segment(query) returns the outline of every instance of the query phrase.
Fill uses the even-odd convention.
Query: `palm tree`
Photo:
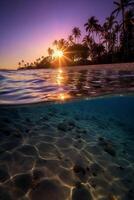
[[[90,48],[94,42],[94,40],[92,39],[93,38],[88,35],[86,35],[83,39],[82,41],[84,45]]]
[[[22,67],[24,67],[24,60],[22,60],[21,63],[22,63]]]
[[[119,41],[120,33],[120,29],[121,27],[119,23],[118,22],[115,26],[115,27],[114,31],[116,35],[117,47],[117,51],[119,47]]]
[[[65,39],[61,38],[58,42],[57,47],[59,48],[57,49],[63,50],[67,48],[68,44],[68,43]]]
[[[101,57],[105,52],[105,47],[101,44],[96,44],[96,45],[94,49],[94,54],[98,56],[99,57]]]
[[[58,40],[54,40],[53,43],[53,47],[54,45],[57,49],[58,44]]]
[[[125,16],[125,20],[124,18],[125,22],[125,25],[124,23],[125,27],[125,36],[124,40],[126,49],[127,54],[128,53],[132,51],[133,53],[134,49],[134,33],[133,35],[134,31],[134,26],[133,24],[134,14],[132,9],[131,9],[127,11],[126,10]]]
[[[94,17],[96,16],[92,16],[92,17],[88,19],[88,22],[84,24],[85,28],[86,28],[86,32],[88,32],[89,36],[92,36],[94,40],[94,32],[98,31],[99,26],[98,21],[99,20]]]
[[[21,68],[21,62],[19,62],[18,65],[19,68]]]
[[[69,35],[68,38],[69,43],[72,45],[73,43],[73,36],[71,35]]]
[[[125,9],[131,6],[134,6],[134,4],[133,0],[116,0],[118,1],[114,1],[115,6],[116,4],[116,9],[111,13],[114,14],[116,13],[116,17],[119,13],[120,11],[122,15],[122,19],[123,31],[123,38],[125,34]]]
[[[115,21],[115,16],[111,14],[109,18],[108,16],[106,19],[106,23],[105,21],[106,25],[108,34],[107,40],[108,38],[108,45],[109,51],[113,52],[111,51],[113,51],[113,47],[114,47],[116,43],[116,39],[115,26],[117,23],[116,19]]]
[[[115,19],[115,16],[111,14],[109,18],[108,16],[106,19],[107,27],[110,32],[112,32],[113,26],[118,23],[117,22]]]
[[[104,22],[103,26],[102,27],[102,32],[101,39],[103,44],[105,44],[105,48],[108,54],[108,48],[109,44],[108,46],[109,40],[109,33],[108,29],[109,31],[107,22]]]
[[[54,50],[50,48],[48,48],[48,54],[51,58],[53,54],[54,52]]]
[[[74,27],[72,30],[72,35],[73,35],[75,39],[75,44],[76,42],[76,40],[80,38],[81,34],[81,32],[79,28],[80,27]]]

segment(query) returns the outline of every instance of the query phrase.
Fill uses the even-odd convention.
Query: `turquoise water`
[[[71,69],[66,70],[60,69],[56,70],[4,71],[0,73],[0,200],[134,200],[134,72],[129,70],[92,70],[88,69],[75,71]]]
[[[117,95],[112,97],[98,98],[90,100],[82,100],[72,101],[65,103],[46,103],[29,105],[11,106],[0,106],[0,150],[0,200],[30,199],[35,200],[91,200],[130,200],[134,199],[134,109],[134,95],[127,95],[121,96]]]

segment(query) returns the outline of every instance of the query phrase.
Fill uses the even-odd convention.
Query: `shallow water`
[[[1,200],[29,200],[94,200],[130,200],[134,199],[134,95],[121,96],[117,96],[112,97],[98,98],[90,100],[83,100],[71,101],[67,103],[45,103],[32,105],[4,106],[0,106],[0,197]]]
[[[105,69],[98,70],[82,69],[75,71],[71,69],[43,70],[11,71],[0,72],[0,200],[134,200],[134,71],[115,70]]]
[[[63,69],[54,69],[36,70],[4,71],[0,71],[0,104],[23,104],[39,102],[48,101],[53,101],[57,100],[58,101],[77,98],[94,97],[104,95],[130,92],[134,91],[134,70],[123,70],[119,69],[113,70],[109,68],[105,69],[90,69],[90,67],[83,70],[81,66],[80,70],[74,70],[70,68],[66,69],[62,68]]]

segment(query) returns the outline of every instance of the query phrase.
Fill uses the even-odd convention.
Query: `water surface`
[[[59,70],[19,71],[12,71],[2,72],[0,76],[0,139],[0,200],[134,200],[134,93],[134,72],[121,70],[77,70],[79,71],[58,69]]]
[[[90,65],[87,69],[82,69],[82,67],[78,70],[74,70],[70,68],[66,69],[63,68],[57,69],[33,70],[7,71],[0,72],[0,104],[15,104],[30,103],[46,101],[64,100],[69,99],[89,97],[99,96],[104,95],[116,93],[120,93],[133,92],[134,90],[134,70],[124,70],[119,69],[113,70],[109,68],[107,69],[90,69]]]

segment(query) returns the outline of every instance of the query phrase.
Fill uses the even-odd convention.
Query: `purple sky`
[[[78,26],[81,30],[84,35],[85,33],[83,26],[87,19],[93,15],[97,17],[101,21],[99,22],[104,22],[105,17],[109,16],[114,7],[113,0],[50,0],[0,0],[0,68],[17,68],[17,63],[23,59],[29,62],[34,61],[36,58],[47,55],[47,50],[54,40],[62,38],[67,38],[71,31],[74,26]]]

